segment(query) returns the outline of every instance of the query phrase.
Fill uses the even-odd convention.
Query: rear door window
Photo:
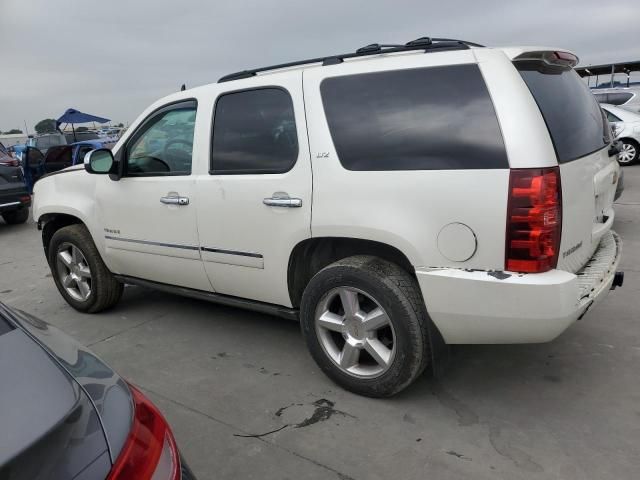
[[[298,158],[298,141],[292,100],[288,92],[280,88],[270,87],[222,94],[215,105],[210,174],[257,174],[284,173],[292,168]]]
[[[559,162],[564,163],[577,159],[605,147],[607,143],[604,133],[607,129],[600,107],[594,96],[575,71],[571,68],[549,67],[539,62],[524,62],[516,62],[516,67],[532,94],[543,116],[552,139]]]
[[[478,66],[474,64],[460,65],[388,71],[327,78],[321,83],[321,95],[330,132],[340,161],[346,169],[362,171],[400,170],[472,169],[509,168],[502,136],[492,102]]]

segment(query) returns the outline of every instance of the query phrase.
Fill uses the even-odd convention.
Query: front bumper
[[[506,272],[471,271],[456,269],[416,269],[417,278],[430,316],[448,344],[539,343],[551,341],[605,297],[612,285],[621,255],[621,240],[615,232],[611,231],[604,235],[597,250],[583,269],[575,274],[560,269],[538,274],[525,274]]]

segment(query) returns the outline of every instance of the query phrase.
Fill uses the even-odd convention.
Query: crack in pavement
[[[355,478],[345,474],[327,465],[301,454],[281,445],[268,440],[260,436],[254,437],[248,432],[228,422],[219,419],[197,409],[159,393],[141,386],[137,386],[144,391],[156,395],[166,401],[183,408],[191,412],[202,416],[208,419],[232,429],[242,432],[245,436],[250,437],[301,459],[307,461],[336,475],[341,480],[355,480]]]
[[[533,458],[526,452],[516,447],[506,439],[502,438],[500,428],[496,426],[491,426],[489,433],[489,440],[494,449],[497,453],[513,462],[517,467],[528,472],[535,473],[539,473],[544,471],[543,467],[532,459]]]
[[[126,333],[145,324],[155,320],[158,320],[165,317],[169,313],[163,313],[156,317],[148,319],[126,328],[120,331],[101,339],[91,343],[85,345],[88,347],[92,347],[100,343],[104,342],[121,335],[121,334]]]

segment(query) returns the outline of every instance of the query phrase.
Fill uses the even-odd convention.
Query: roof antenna
[[[186,89],[186,85],[184,84],[182,84],[180,91],[185,91]]]

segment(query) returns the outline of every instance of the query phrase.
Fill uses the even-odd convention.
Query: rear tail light
[[[129,385],[132,394],[134,405],[134,417],[132,427],[128,437],[109,475],[107,480],[179,480],[181,476],[179,455],[174,437],[166,421],[158,409],[134,386]]]
[[[18,198],[21,203],[28,203],[31,199],[31,197],[29,196],[22,196]]]
[[[506,270],[518,272],[539,273],[556,268],[560,243],[562,218],[561,191],[559,167],[539,169],[512,169],[510,173],[509,199],[508,204],[506,238]]]

